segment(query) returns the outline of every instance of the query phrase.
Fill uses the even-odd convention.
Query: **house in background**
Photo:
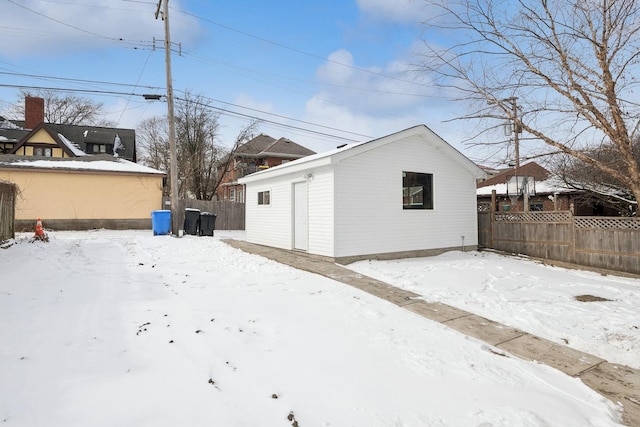
[[[43,98],[27,97],[25,101],[25,118],[23,122],[0,119],[0,180],[16,184],[18,192],[15,210],[15,230],[33,230],[36,219],[41,218],[45,227],[60,230],[70,229],[77,230],[99,228],[122,229],[151,229],[151,212],[162,208],[163,183],[166,173],[136,164],[135,131],[129,129],[53,124],[44,122],[44,102]]]
[[[151,212],[162,208],[162,192],[165,173],[110,155],[88,155],[77,157],[55,157],[47,158],[30,156],[0,155],[0,180],[17,185],[18,195],[16,200],[15,217],[16,230],[33,230],[36,219],[41,218],[46,228],[61,230],[79,230],[100,228],[115,229],[151,229]]]
[[[227,200],[239,202],[244,202],[244,185],[237,182],[240,178],[253,173],[317,153],[286,138],[275,139],[268,135],[260,134],[239,147],[232,155],[231,163],[218,188],[217,195],[218,200]]]
[[[136,163],[135,130],[118,128],[77,125],[67,125],[47,123],[44,120],[44,99],[35,97],[25,97],[25,121],[10,121],[0,117],[0,154],[13,154],[23,156],[30,156],[60,158],[76,157],[97,154],[110,154]]]
[[[246,186],[246,240],[253,243],[323,256],[345,264],[361,259],[381,259],[433,255],[449,250],[469,250],[477,248],[476,181],[486,175],[481,169],[424,125],[420,125],[371,141],[348,145],[326,153],[313,155],[243,177],[238,181]]]
[[[590,201],[585,192],[569,188],[545,168],[534,162],[530,162],[519,167],[517,175],[521,177],[529,177],[534,179],[528,199],[529,211],[570,211],[579,216],[595,216],[599,215],[618,216],[619,212],[595,202]],[[496,195],[496,210],[501,212],[512,211],[522,213],[525,209],[523,196],[511,199],[508,189],[508,182],[516,176],[516,171],[513,167],[502,171],[478,184],[477,193],[478,209],[483,211],[490,210],[492,193],[495,189]]]

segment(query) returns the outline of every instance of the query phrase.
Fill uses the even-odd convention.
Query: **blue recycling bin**
[[[157,210],[152,212],[152,227],[154,236],[157,235],[166,235],[170,234],[171,226],[171,210]]]

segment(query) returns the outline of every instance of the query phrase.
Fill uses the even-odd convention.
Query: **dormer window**
[[[86,146],[86,150],[87,154],[113,154],[113,145],[111,144],[105,144],[87,143]]]
[[[33,150],[34,156],[48,157],[52,157],[52,149],[49,147],[34,147],[34,152]]]

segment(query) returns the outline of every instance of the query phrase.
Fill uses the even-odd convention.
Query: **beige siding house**
[[[154,169],[108,155],[71,158],[45,158],[5,155],[0,157],[0,180],[17,184],[18,190],[15,216],[16,222],[16,231],[32,229],[37,219],[41,218],[46,229],[89,229],[98,228],[121,229],[151,229],[151,212],[162,208],[162,192],[165,173]]]

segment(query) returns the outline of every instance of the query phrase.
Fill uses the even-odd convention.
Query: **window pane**
[[[410,172],[405,171],[403,174],[403,209],[433,209],[433,192],[432,187],[433,175],[424,173]]]

